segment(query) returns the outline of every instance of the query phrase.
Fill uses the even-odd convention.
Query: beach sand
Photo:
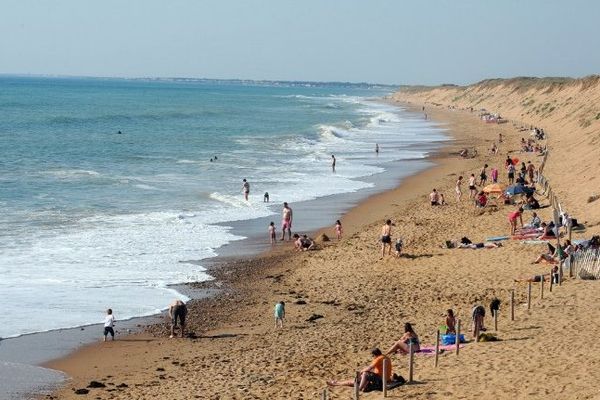
[[[64,388],[47,398],[68,399],[312,399],[319,398],[329,379],[347,379],[370,362],[369,350],[375,346],[385,350],[401,337],[404,322],[412,322],[424,345],[432,345],[446,309],[453,308],[465,331],[470,329],[470,315],[473,304],[487,304],[496,296],[502,301],[497,333],[488,314],[486,325],[502,341],[465,344],[458,356],[449,351],[442,354],[436,369],[432,355],[415,355],[415,384],[402,386],[387,393],[389,398],[419,398],[436,399],[459,398],[596,398],[598,391],[600,345],[592,328],[600,319],[600,310],[595,306],[597,282],[569,280],[539,300],[539,285],[534,283],[532,309],[525,308],[526,285],[513,283],[515,277],[550,272],[549,265],[530,265],[545,246],[508,241],[499,249],[466,250],[441,248],[444,241],[466,236],[477,242],[509,232],[506,216],[514,207],[500,205],[477,211],[468,200],[468,190],[465,182],[463,200],[459,205],[454,198],[454,184],[458,175],[468,176],[479,171],[483,163],[499,167],[501,182],[507,179],[501,168],[507,151],[518,151],[521,134],[512,124],[488,125],[467,111],[447,110],[445,105],[426,109],[431,118],[446,124],[455,140],[434,157],[435,166],[403,181],[398,188],[369,198],[343,217],[344,239],[325,243],[315,252],[293,253],[288,243],[269,253],[243,260],[231,261],[211,272],[218,280],[200,286],[218,285],[225,290],[220,297],[190,302],[189,327],[196,339],[169,339],[166,324],[150,327],[148,333],[128,336],[117,341],[89,345],[67,357],[47,364],[73,377]],[[405,256],[380,258],[379,232],[386,218],[394,220],[393,237],[404,238]],[[286,301],[287,320],[284,329],[274,330],[273,305],[280,300]],[[564,190],[562,201],[582,214],[590,207],[581,203],[582,195]],[[427,198],[433,186],[446,195],[447,206],[431,207]],[[393,371],[407,377],[407,356],[393,356]],[[456,155],[461,147],[477,147],[479,157],[465,161]],[[501,132],[506,137],[498,155],[490,156],[486,150]],[[351,399],[351,388],[335,388],[329,391],[330,398]],[[509,320],[508,297],[513,288],[517,302],[515,322]],[[86,387],[91,380],[102,382],[106,387],[89,389],[87,396],[77,395],[73,390]],[[547,173],[554,180],[559,149],[549,157]],[[420,107],[419,94],[402,98]],[[518,154],[521,159],[540,163],[541,157]],[[550,207],[539,211],[546,220],[552,216]],[[366,399],[381,398],[381,393],[363,394]],[[553,126],[541,125],[549,132],[552,146]],[[324,316],[313,322],[306,321],[314,314]],[[599,226],[591,226],[584,236],[588,237]],[[326,233],[333,238],[333,227]]]

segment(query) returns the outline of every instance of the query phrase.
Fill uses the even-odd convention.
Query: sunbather
[[[359,390],[366,392],[383,389],[383,376],[384,362],[385,364],[387,382],[391,382],[392,372],[392,364],[390,359],[382,354],[381,349],[376,348],[371,351],[373,358],[372,363],[360,371],[360,375]],[[343,381],[332,380],[327,382],[327,385],[332,387],[341,386],[353,387],[355,384],[355,379]]]
[[[446,333],[449,334],[456,334],[455,322],[455,318],[454,313],[452,309],[448,309],[447,312],[445,323],[447,328]]]
[[[551,274],[542,274],[540,275],[536,275],[528,277],[522,277],[514,279],[514,282],[541,282],[542,280],[547,281],[550,275]]]
[[[420,349],[420,343],[417,335],[413,329],[411,323],[405,323],[404,328],[404,333],[402,337],[386,352],[386,355],[397,353],[404,354],[408,354],[410,349],[408,346],[412,344],[413,352],[418,352]]]
[[[457,248],[461,248],[465,249],[466,248],[472,249],[489,248],[487,249],[502,247],[502,243],[492,242],[487,242],[483,243],[478,243],[462,244],[464,243],[458,244]]]

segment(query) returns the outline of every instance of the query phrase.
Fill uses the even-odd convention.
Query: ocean
[[[360,193],[377,185],[374,175],[400,173],[404,161],[423,159],[446,138],[442,128],[418,115],[380,101],[393,88],[364,85],[234,81],[10,77],[0,78],[0,302],[16,316],[0,323],[0,338],[99,323],[110,306],[119,320],[158,313],[175,298],[187,299],[171,285],[211,279],[202,262],[217,255],[222,247],[245,238],[231,226],[271,215],[279,231],[281,204],[285,201],[291,204],[347,193]],[[248,202],[243,199],[242,181],[248,179],[251,189]],[[307,229],[297,216],[293,230]],[[337,158],[336,173],[331,171],[331,154]],[[267,238],[265,226],[252,233]],[[263,202],[263,193],[270,193],[270,203]]]

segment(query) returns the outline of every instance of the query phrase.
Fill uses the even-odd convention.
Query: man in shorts
[[[248,198],[250,190],[250,185],[245,178],[244,180],[243,178],[243,188],[242,188],[245,200],[248,201]]]
[[[281,241],[285,240],[285,233],[287,229],[288,235],[288,240],[291,240],[291,235],[292,237],[291,230],[293,217],[293,213],[287,202],[283,202],[282,223],[282,236]]]
[[[170,338],[173,338],[175,335],[175,328],[177,327],[177,323],[179,320],[180,328],[180,335],[183,339],[184,335],[185,321],[187,313],[187,307],[183,301],[179,300],[175,300],[170,304],[169,309],[169,315],[171,319],[171,333]]]

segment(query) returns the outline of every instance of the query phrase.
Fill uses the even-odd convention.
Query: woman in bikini
[[[413,353],[420,351],[420,342],[418,336],[415,332],[410,323],[405,323],[404,328],[404,335],[385,353],[388,355],[396,353],[405,354],[409,354],[410,346],[412,344]]]

